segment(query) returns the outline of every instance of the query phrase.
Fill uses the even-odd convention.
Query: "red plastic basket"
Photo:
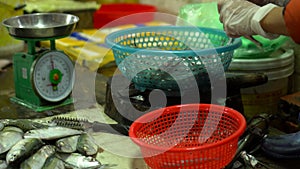
[[[136,24],[148,22],[152,21],[154,18],[154,14],[152,13],[156,12],[156,7],[151,5],[142,4],[126,3],[114,3],[112,4],[105,4],[101,5],[100,9],[95,12],[93,17],[94,23],[94,28],[100,28],[104,26],[109,23],[108,27],[112,27],[127,24]],[[139,13],[147,13],[149,14],[137,15],[133,15],[131,14],[136,14]],[[121,19],[120,18],[124,17],[130,15],[132,15],[130,17]],[[118,20],[116,22],[112,22],[116,20]]]
[[[210,104],[186,104],[182,105],[172,106],[156,110],[146,114],[134,121],[129,130],[129,135],[131,138],[140,148],[145,161],[151,169],[160,169],[164,168],[173,169],[198,169],[202,168],[211,169],[219,169],[223,168],[231,162],[236,152],[238,144],[238,140],[246,128],[246,121],[242,114],[230,108],[222,106]]]

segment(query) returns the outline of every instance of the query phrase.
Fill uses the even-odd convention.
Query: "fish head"
[[[83,151],[88,155],[94,154],[98,152],[98,147],[88,146],[90,145],[86,145],[84,146],[83,147]]]
[[[83,148],[84,153],[85,152],[89,151],[90,147],[91,146],[84,145]]]
[[[61,141],[57,141],[56,146],[59,148],[66,146],[65,142]]]
[[[85,156],[87,157],[82,157],[79,161],[78,159],[79,166],[84,167],[82,168],[87,168],[94,167],[92,168],[97,167],[101,167],[101,163],[94,158],[89,156]]]
[[[73,150],[72,146],[71,145],[66,143],[63,141],[59,141],[56,143],[56,147],[60,150],[66,152],[72,152]]]
[[[24,133],[24,138],[35,138],[35,137],[38,133],[38,131],[34,130],[30,130]]]
[[[47,158],[51,156],[55,153],[55,146],[51,145],[46,145],[42,147],[41,150],[45,152],[46,153],[44,153]]]
[[[8,153],[6,158],[6,162],[8,165],[14,162],[15,160],[16,162],[17,157],[18,159],[21,153],[18,151],[14,151],[16,152]]]

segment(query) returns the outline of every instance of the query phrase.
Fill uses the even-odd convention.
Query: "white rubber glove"
[[[220,15],[220,20],[223,24],[224,29],[228,36],[235,38],[237,37],[244,36],[260,35],[266,38],[271,39],[277,38],[280,35],[272,34],[268,33],[264,31],[260,24],[260,22],[271,10],[277,6],[273,4],[268,4],[262,7],[245,0],[222,0],[218,2],[218,8]]]

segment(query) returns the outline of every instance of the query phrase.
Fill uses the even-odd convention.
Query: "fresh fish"
[[[1,121],[0,123],[0,131],[2,131],[2,130],[5,126]]]
[[[95,141],[93,137],[87,133],[82,133],[84,134],[81,134],[78,140],[77,147],[78,152],[79,152],[84,155],[88,155],[88,156],[97,154],[99,148],[98,147],[98,146]]]
[[[1,122],[6,126],[13,126],[21,128],[24,132],[28,131],[29,130],[35,129],[48,127],[49,125],[48,123],[40,122],[35,121],[30,119],[6,119]]]
[[[82,118],[62,117],[55,117],[50,121],[55,125],[80,130],[98,132],[103,132],[112,134],[123,135],[128,136],[129,127],[131,126],[120,124],[108,124],[96,121],[92,122],[91,122],[86,119]]]
[[[12,131],[17,132],[24,133],[22,129],[18,127],[11,126],[7,126],[5,127],[4,127],[2,131]]]
[[[60,159],[54,156],[53,156],[49,158],[48,158],[45,163],[43,167],[41,168],[44,169],[65,169],[65,165],[63,161]]]
[[[7,169],[8,166],[5,160],[0,160],[0,169]]]
[[[81,130],[85,130],[86,128],[85,123],[88,123],[88,120],[87,119],[68,117],[63,117],[57,116],[59,117],[53,117],[51,120],[52,123],[58,126],[60,126],[74,129]]]
[[[34,153],[44,145],[43,141],[37,138],[25,138],[16,143],[8,152],[6,156],[6,160],[7,164],[15,164],[19,163],[23,160],[27,158]]]
[[[74,169],[94,169],[102,167],[102,164],[94,158],[89,156],[85,156],[78,153],[73,153],[69,154],[60,154],[61,159],[65,162],[66,166],[67,166]]]
[[[0,133],[0,154],[5,153],[14,145],[19,141],[22,139],[24,133],[23,132],[20,128],[14,127],[7,126],[9,127],[5,127]]]
[[[42,169],[47,159],[51,157],[55,154],[55,147],[52,145],[46,145],[42,147],[36,152],[31,156],[22,162],[20,166],[20,169]]]
[[[76,151],[77,149],[78,137],[79,139],[80,135],[73,135],[75,136],[71,136],[63,138],[62,138],[56,141],[55,144],[57,148],[57,151],[65,153],[72,153]]]
[[[15,169],[17,168],[13,166],[9,166],[6,162],[5,160],[0,160],[0,169]]]
[[[68,127],[52,126],[54,127],[49,127],[38,129],[31,130],[27,131],[24,135],[24,138],[39,138],[43,140],[52,140],[57,139],[74,135],[78,135],[83,133],[83,131],[67,128]]]

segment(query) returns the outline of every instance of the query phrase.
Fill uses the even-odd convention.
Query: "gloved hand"
[[[260,35],[267,38],[272,39],[276,38],[280,35],[271,34],[264,31],[260,24],[260,22],[271,10],[277,6],[273,4],[268,4],[262,7],[245,0],[220,0],[218,3],[218,8],[220,15],[220,20],[223,24],[224,29],[228,36],[235,38],[236,37],[245,36]]]

